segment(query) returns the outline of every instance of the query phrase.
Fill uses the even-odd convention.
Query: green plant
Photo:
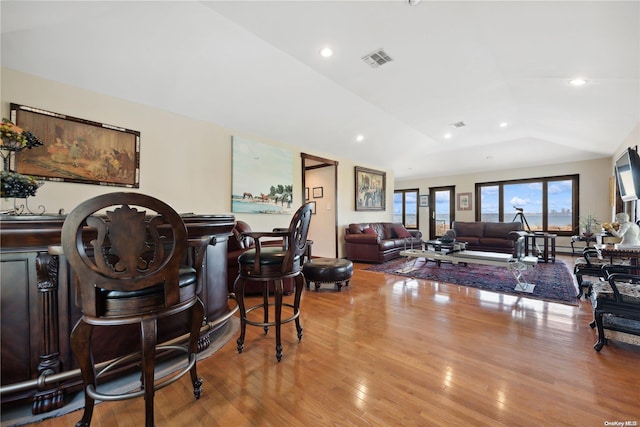
[[[23,175],[11,170],[11,164],[15,164],[15,153],[24,149],[30,149],[44,144],[34,134],[19,127],[4,117],[0,123],[0,156],[2,159],[3,165],[0,177],[0,197],[5,198],[13,197],[18,198],[23,198],[35,196],[37,189],[41,184],[35,178],[28,175]]]
[[[1,187],[0,197],[5,198],[13,197],[20,198],[24,198],[32,196],[35,196],[37,190],[40,185],[36,178],[28,175],[23,175],[15,172],[7,171],[0,171],[0,189]]]
[[[580,216],[579,227],[580,229],[584,230],[584,234],[587,236],[593,235],[597,228],[602,222],[590,213],[585,216]]]
[[[20,151],[25,148],[30,149],[44,144],[43,142],[32,133],[22,129],[4,117],[0,123],[0,136],[2,140],[1,148],[4,150],[15,151]]]

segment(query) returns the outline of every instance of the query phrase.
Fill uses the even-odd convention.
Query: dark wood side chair
[[[594,315],[594,319],[589,325],[598,329],[598,340],[594,345],[595,351],[600,351],[607,342],[604,329],[609,328],[638,336],[640,335],[640,266],[605,265],[602,269],[603,280],[594,284],[591,296]],[[610,316],[609,321],[610,325],[605,325],[605,316]],[[615,319],[626,319],[621,321]]]
[[[582,276],[589,276],[606,279],[605,272],[603,268],[609,265],[616,265],[621,267],[630,266],[632,262],[630,258],[616,257],[604,257],[598,247],[585,247],[583,250],[583,256],[575,260],[574,271],[577,280],[579,291],[576,298],[580,298],[583,294],[587,297],[590,297],[593,284],[590,282],[585,282]]]
[[[311,218],[311,204],[307,203],[300,207],[294,215],[288,229],[268,232],[247,232],[242,234],[255,240],[255,248],[243,253],[238,257],[239,273],[234,285],[235,294],[238,302],[241,321],[241,332],[236,344],[239,354],[243,351],[247,324],[263,327],[266,334],[270,326],[275,326],[276,332],[276,357],[279,362],[282,357],[281,332],[281,324],[295,320],[298,337],[301,341],[303,329],[300,324],[300,303],[304,280],[301,269],[307,244],[307,236]],[[255,281],[263,283],[263,303],[246,309],[244,298],[246,283]],[[295,280],[294,304],[283,304],[283,281],[285,280]],[[263,309],[263,322],[248,320],[247,314],[256,309]],[[263,246],[263,238],[271,239],[276,238],[283,239],[283,246]],[[293,308],[293,314],[289,317],[282,319],[282,306]],[[274,303],[269,303],[269,285],[272,281],[274,285]],[[269,322],[269,306],[275,306],[274,321]]]
[[[190,249],[186,227],[179,214],[164,202],[141,193],[117,192],[94,197],[80,204],[66,218],[62,231],[62,249],[74,272],[76,284],[76,301],[83,314],[71,333],[71,346],[81,368],[85,397],[85,406],[82,418],[75,426],[90,426],[95,400],[119,400],[145,396],[145,426],[154,426],[154,392],[190,372],[195,398],[200,398],[202,382],[197,376],[196,365],[197,344],[203,319],[204,307],[198,296],[200,282],[198,269],[183,265],[192,248],[198,253],[196,267],[201,266],[207,239],[199,239]],[[123,355],[97,374],[92,351],[92,333],[95,326],[111,327],[128,324],[140,324],[141,352],[137,355]],[[97,391],[97,379],[106,369],[113,370],[119,362],[130,361],[133,356],[141,359],[141,389],[123,394],[106,394]],[[191,313],[184,327],[190,331],[188,345],[157,346],[157,319],[186,311]],[[180,350],[187,353],[187,365],[185,369],[155,382],[154,373],[156,352]]]

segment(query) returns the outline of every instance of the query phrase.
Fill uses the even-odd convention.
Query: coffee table
[[[534,256],[524,256],[519,258],[515,258],[510,254],[468,250],[464,250],[448,253],[432,250],[428,250],[408,249],[410,250],[400,251],[400,255],[407,258],[407,265],[401,270],[407,272],[415,269],[415,264],[419,258],[431,259],[438,261],[447,261],[453,264],[470,263],[495,266],[508,268],[512,273],[517,283],[514,290],[529,293],[533,292],[535,285],[524,281],[523,271],[533,267],[538,263],[538,258]]]
[[[424,242],[424,251],[433,251],[445,254],[449,254],[463,250],[466,248],[466,242],[449,241],[447,242],[439,240],[428,240]],[[442,260],[440,259],[426,258],[426,261],[433,260],[440,267]]]
[[[448,241],[448,242],[440,240],[428,240],[424,242],[425,250],[429,250],[429,248],[433,248],[431,250],[448,254],[466,249],[466,242]]]

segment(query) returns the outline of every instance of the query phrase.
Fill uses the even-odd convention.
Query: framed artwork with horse
[[[16,171],[23,174],[31,175],[43,180],[75,182],[79,183],[139,188],[140,140],[140,132],[116,126],[100,123],[12,103],[11,108],[11,119],[16,125],[37,135],[43,142],[42,146],[18,152],[16,156]]]
[[[295,207],[293,203],[293,153],[289,150],[268,144],[233,136],[232,141],[232,187],[231,212],[236,213],[279,214],[291,215]]]
[[[385,206],[386,184],[386,173],[384,172],[357,166],[355,168],[355,211],[383,211],[387,208]]]

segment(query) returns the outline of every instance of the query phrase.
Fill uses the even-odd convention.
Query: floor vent
[[[381,49],[379,49],[361,58],[368,64],[373,68],[376,68],[385,64],[392,61],[392,58],[388,55]]]

